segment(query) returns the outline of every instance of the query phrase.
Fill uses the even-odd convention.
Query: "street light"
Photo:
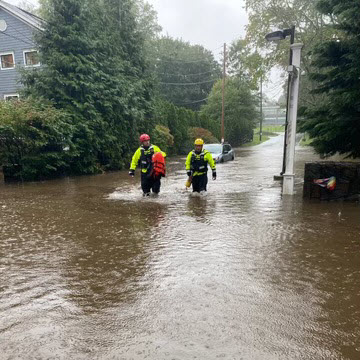
[[[268,41],[277,41],[284,40],[288,36],[290,36],[290,42],[291,46],[294,42],[295,36],[295,26],[292,26],[291,28],[280,30],[268,34],[264,37]],[[286,143],[288,123],[288,118],[289,96],[289,92],[291,77],[290,72],[288,76],[287,91],[286,113],[285,128],[284,138],[283,155],[283,159],[282,170],[280,174],[280,179],[285,172],[286,156]],[[290,67],[292,64],[292,51],[290,47],[289,64]],[[274,176],[275,179],[278,179],[279,177]]]
[[[267,41],[277,41],[285,39],[287,36],[291,36],[294,37],[295,30],[295,26],[292,26],[292,27],[288,29],[280,30],[267,34],[265,37]],[[292,43],[293,43],[294,39],[291,39]]]
[[[280,31],[277,31],[267,34],[265,37],[267,41],[276,41],[285,39],[285,37],[283,31],[279,30]]]

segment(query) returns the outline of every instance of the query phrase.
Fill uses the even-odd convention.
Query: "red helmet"
[[[150,140],[150,136],[147,134],[142,134],[140,137],[140,142],[148,141]]]

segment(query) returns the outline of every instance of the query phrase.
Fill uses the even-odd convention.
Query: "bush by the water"
[[[58,176],[67,173],[70,163],[69,158],[72,151],[72,144],[71,140],[73,131],[73,127],[70,122],[70,117],[66,112],[54,108],[51,104],[47,104],[31,99],[17,101],[0,101],[0,161],[3,166],[4,174],[5,178],[21,180],[36,180]]]

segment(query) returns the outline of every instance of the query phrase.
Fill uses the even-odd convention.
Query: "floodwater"
[[[257,147],[238,149],[235,161],[217,165],[218,180],[209,180],[207,195],[195,196],[185,189],[184,158],[169,159],[169,175],[163,182],[159,197],[141,198],[139,170],[134,180],[123,172],[35,183],[0,185],[0,359],[310,359],[360,359],[360,208],[359,203],[303,201],[301,180],[305,161],[318,159],[309,148],[297,148],[297,196],[282,198],[280,184],[272,179],[281,171],[283,137],[279,136]]]

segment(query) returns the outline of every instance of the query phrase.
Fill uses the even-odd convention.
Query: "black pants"
[[[156,179],[155,179],[147,173],[141,173],[141,186],[144,194],[149,193],[151,189],[153,193],[159,193],[160,191],[160,187],[161,183],[160,178]]]
[[[192,181],[193,192],[207,191],[206,190],[208,180],[207,173],[206,173],[202,175],[193,176]]]

